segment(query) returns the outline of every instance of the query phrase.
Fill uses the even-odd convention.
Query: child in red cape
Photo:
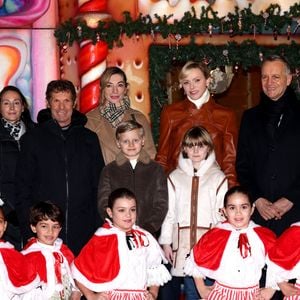
[[[53,203],[41,201],[30,208],[30,224],[32,231],[36,234],[36,238],[31,238],[22,252],[34,266],[36,271],[39,275],[41,282],[40,287],[33,290],[27,295],[30,300],[62,299],[67,300],[80,300],[81,294],[76,287],[70,269],[70,265],[74,258],[72,251],[68,248],[58,236],[62,228],[64,221],[64,215],[61,209]]]
[[[269,251],[267,261],[268,268],[267,269],[266,286],[270,287],[261,292],[265,294],[265,299],[270,299],[276,290],[281,290],[284,295],[284,300],[300,300],[300,222],[298,222],[293,224],[281,234],[273,248]],[[287,282],[291,279],[296,279],[295,283]]]
[[[25,293],[35,288],[39,283],[39,279],[34,269],[23,255],[14,249],[14,246],[8,242],[6,242],[1,239],[5,231],[7,226],[7,222],[5,218],[3,207],[1,205],[0,210],[0,277],[0,296],[1,300],[19,299],[19,296],[22,300]]]
[[[127,299],[144,300],[152,300],[156,299],[159,287],[172,278],[162,262],[166,262],[162,251],[157,242],[151,234],[143,229],[135,225],[137,210],[137,202],[134,194],[126,188],[118,188],[109,195],[107,212],[112,221],[107,220],[103,227],[99,228],[74,261],[72,268],[74,278],[79,288],[86,298],[90,300],[95,299],[114,299],[123,300]]]
[[[201,237],[189,256],[186,261],[185,272],[194,277],[195,283],[202,298],[210,300],[217,299],[223,300],[254,299],[262,299],[260,296],[259,282],[269,249],[274,245],[276,238],[275,234],[270,230],[255,224],[250,218],[255,208],[251,205],[248,192],[242,187],[237,186],[228,190],[225,195],[223,212],[227,219],[227,221],[220,223]],[[204,281],[205,276],[215,280],[214,286],[205,286]]]

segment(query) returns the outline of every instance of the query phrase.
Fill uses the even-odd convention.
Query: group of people
[[[281,299],[277,290],[281,290],[287,299],[300,299],[299,229],[300,159],[300,106],[290,86],[292,75],[290,67],[283,57],[271,56],[262,63],[261,79],[263,92],[260,104],[244,112],[239,132],[234,112],[215,103],[209,92],[210,75],[206,65],[193,61],[185,63],[179,75],[179,82],[186,96],[185,100],[163,107],[160,119],[160,135],[157,152],[152,138],[150,125],[143,114],[131,108],[127,93],[129,88],[125,73],[117,67],[108,67],[100,80],[101,95],[99,106],[85,115],[76,110],[76,90],[69,80],[54,80],[48,84],[46,92],[47,108],[39,112],[36,124],[31,120],[26,99],[16,87],[8,86],[0,92],[0,185],[1,197],[0,232],[8,242],[3,242],[0,253],[6,267],[4,285],[0,287],[11,299],[11,295],[25,299],[80,299],[81,295],[89,299],[145,299],[178,300],[183,286],[186,300],[207,299]],[[9,270],[14,269],[21,273],[30,269],[22,282],[17,282]],[[7,259],[4,248],[9,250],[19,263]]]

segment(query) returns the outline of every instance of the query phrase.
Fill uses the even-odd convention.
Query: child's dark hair
[[[234,194],[239,193],[245,195],[249,199],[249,203],[252,205],[249,191],[244,187],[242,186],[233,186],[227,191],[224,197],[224,207],[226,207],[228,202],[229,197]]]
[[[2,214],[4,221],[6,221],[6,217],[5,212],[3,206],[0,206],[0,214]]]
[[[30,208],[29,220],[31,225],[36,226],[38,222],[43,221],[49,220],[49,219],[54,222],[57,222],[62,226],[64,222],[64,214],[62,210],[56,205],[49,201],[41,201],[34,205]]]
[[[126,188],[119,188],[113,191],[112,191],[108,198],[108,208],[113,209],[114,203],[115,205],[116,200],[120,198],[133,199],[136,201],[136,197],[134,193],[133,192]]]

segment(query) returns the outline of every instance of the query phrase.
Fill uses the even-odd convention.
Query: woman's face
[[[22,112],[24,111],[24,106],[22,103],[21,97],[20,97],[19,93],[18,93],[14,91],[6,91],[3,95],[0,104],[0,111],[3,118],[11,123],[14,123],[20,120]]]
[[[110,78],[110,80],[108,81],[104,90],[104,98],[108,101],[114,104],[119,105],[127,91],[126,82],[125,82],[123,77],[119,74],[113,74]]]
[[[191,69],[186,72],[186,77],[181,80],[180,83],[184,90],[186,95],[193,100],[197,100],[198,99],[202,96],[206,89],[209,83],[210,78],[206,79],[203,73],[200,69],[196,68]]]

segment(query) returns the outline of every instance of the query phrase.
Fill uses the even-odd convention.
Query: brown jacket
[[[180,146],[185,132],[192,127],[201,125],[207,129],[213,139],[216,156],[217,161],[227,177],[230,187],[237,183],[236,179],[235,164],[237,139],[238,131],[234,111],[215,103],[212,98],[199,109],[189,100],[184,100],[164,107],[161,114],[160,121],[160,135],[156,160],[164,167],[167,173],[175,169],[177,165],[177,161],[181,148]]]
[[[86,127],[93,131],[97,134],[100,144],[105,163],[106,165],[115,159],[116,156],[120,151],[117,147],[115,136],[116,128],[113,128],[109,122],[105,118],[101,116],[99,110],[99,106],[86,114],[88,121]],[[129,108],[124,115],[123,121],[131,120],[134,119],[144,127],[145,135],[145,144],[144,148],[153,160],[156,154],[156,149],[154,144],[151,130],[150,125],[145,116],[139,111]]]
[[[160,164],[150,159],[149,155],[143,150],[142,150],[137,161],[135,168],[133,169],[129,161],[121,152],[117,155],[116,160],[105,166],[101,174],[98,190],[98,210],[103,218],[107,217],[105,210],[107,206],[109,194],[115,189],[124,187],[130,189],[135,195],[137,199],[137,224],[151,233],[155,235],[160,228],[166,215],[168,208],[168,198],[167,179],[163,169]]]

